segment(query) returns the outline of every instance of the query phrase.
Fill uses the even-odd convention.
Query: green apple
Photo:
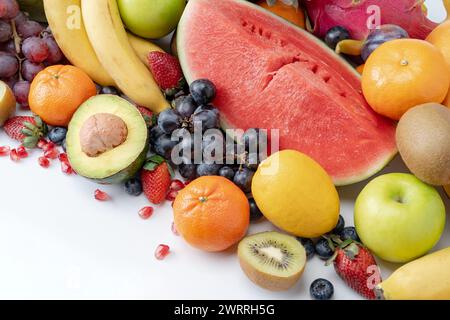
[[[377,177],[368,184],[359,195],[355,204],[355,227],[362,242],[375,254],[386,261],[400,263],[408,262],[423,255],[433,248],[440,238],[444,230],[446,217],[444,203],[436,189],[426,184],[410,174],[393,173]]]
[[[186,0],[117,0],[122,20],[128,29],[135,34],[141,37],[155,39],[163,37],[173,31],[176,27],[184,10],[186,4]]]

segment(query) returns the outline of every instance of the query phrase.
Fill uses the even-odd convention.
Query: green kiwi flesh
[[[244,238],[240,243],[238,247],[238,253],[240,264],[244,272],[251,281],[263,288],[274,291],[282,291],[287,290],[297,283],[301,276],[305,267],[306,259],[306,253],[304,248],[298,240],[294,237],[276,232],[263,232]]]

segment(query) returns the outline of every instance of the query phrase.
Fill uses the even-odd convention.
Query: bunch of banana
[[[45,13],[49,24],[55,38],[61,49],[72,64],[84,70],[94,81],[103,86],[116,86],[138,105],[144,106],[158,113],[170,106],[167,102],[153,78],[147,66],[147,54],[152,51],[162,51],[162,49],[147,40],[142,39],[126,32],[123,26],[115,0],[90,0],[86,1],[78,0],[44,0]]]

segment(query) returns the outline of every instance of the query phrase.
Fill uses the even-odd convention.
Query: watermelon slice
[[[362,95],[359,75],[352,67],[312,35],[264,9],[249,2],[240,0],[190,0],[179,24],[177,36],[177,44],[180,61],[188,82],[207,77],[217,85],[218,94],[214,104],[220,109],[223,123],[226,128],[238,128],[246,130],[250,128],[280,129],[280,149],[294,149],[309,155],[321,164],[333,179],[336,185],[345,185],[361,181],[380,171],[396,154],[395,127],[393,122],[375,113],[368,105]]]

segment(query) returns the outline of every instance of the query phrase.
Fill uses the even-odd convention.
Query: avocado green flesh
[[[74,115],[69,125],[66,141],[67,141],[67,152],[69,160],[73,168],[78,174],[87,178],[95,180],[100,183],[114,184],[123,182],[133,177],[142,166],[145,160],[148,148],[148,131],[145,121],[139,111],[131,104],[127,101],[117,96],[111,95],[100,95],[92,98],[85,102],[77,111]],[[80,131],[87,119],[96,114],[109,113],[120,117],[125,123],[128,130],[128,134],[126,139],[122,144],[95,157],[90,157],[82,151],[80,139]]]

